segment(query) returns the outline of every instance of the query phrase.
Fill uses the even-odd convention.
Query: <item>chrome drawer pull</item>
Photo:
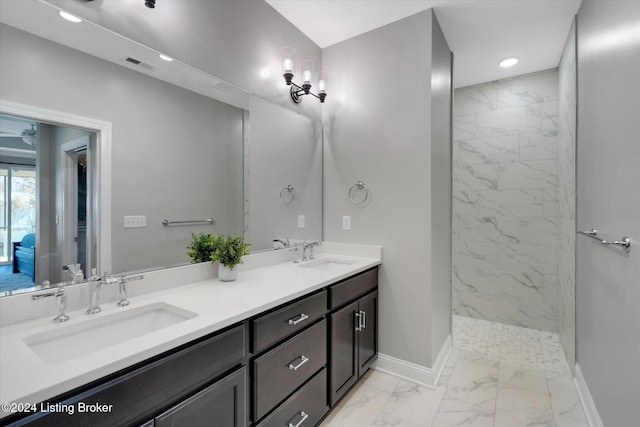
[[[301,411],[299,415],[302,417],[300,421],[296,424],[294,425],[292,421],[289,422],[288,427],[300,427],[304,421],[306,421],[309,416],[308,414],[307,414],[303,411]]]
[[[361,329],[365,329],[366,327],[366,312],[364,311],[360,311],[361,315],[362,322]]]
[[[309,318],[310,317],[306,314],[302,313],[297,316],[299,316],[297,320],[293,320],[293,318],[289,319],[288,322],[289,325],[296,325],[305,320]]]
[[[355,330],[359,332],[360,331],[362,330],[361,316],[361,312],[357,311],[359,312],[355,312],[355,324],[356,322]]]
[[[309,361],[310,359],[306,357],[303,355],[301,355],[300,358],[301,362],[296,365],[292,364],[294,363],[292,362],[288,365],[288,369],[291,370],[297,371],[300,367]]]

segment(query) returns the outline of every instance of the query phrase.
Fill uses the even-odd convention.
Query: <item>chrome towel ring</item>
[[[365,185],[363,181],[359,180],[349,189],[349,197],[352,203],[359,205],[364,204],[367,200],[369,196],[369,191]],[[357,195],[360,194],[360,196]]]
[[[293,186],[292,185],[288,185],[282,189],[280,193],[280,200],[283,205],[288,206],[292,204],[294,202],[295,198],[295,191]]]

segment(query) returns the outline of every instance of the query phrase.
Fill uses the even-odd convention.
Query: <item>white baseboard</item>
[[[390,374],[395,376],[433,389],[437,384],[441,373],[451,352],[451,335],[449,335],[444,343],[432,368],[405,361],[385,354],[379,354],[373,368],[378,371]]]
[[[575,369],[575,379],[574,379],[578,393],[584,409],[590,427],[605,427],[600,417],[587,385],[583,375],[578,364],[576,362]]]

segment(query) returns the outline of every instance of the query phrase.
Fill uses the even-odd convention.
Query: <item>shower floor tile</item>
[[[542,331],[466,317],[453,315],[453,347],[480,354],[499,361],[524,369],[557,372],[570,375],[570,371],[557,333]]]

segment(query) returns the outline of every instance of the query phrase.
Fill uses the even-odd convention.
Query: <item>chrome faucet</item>
[[[89,306],[86,312],[88,314],[95,314],[101,312],[99,301],[101,287],[105,284],[109,285],[110,284],[117,283],[120,279],[112,277],[112,275],[106,272],[103,277],[97,277],[97,280],[89,282],[89,297],[90,301]]]
[[[106,273],[101,277],[92,276],[92,278],[97,279],[90,282],[90,305],[86,312],[88,314],[95,314],[101,312],[99,300],[101,287],[104,285],[108,285],[118,283],[119,285],[119,299],[116,305],[120,307],[128,306],[130,303],[127,299],[127,285],[129,281],[143,279],[144,275],[125,276],[115,277],[109,273]]]
[[[309,244],[309,250],[310,256],[309,254],[309,259],[315,259],[314,252],[314,247],[319,246],[320,246],[320,242],[313,242]]]
[[[75,284],[84,283],[84,276],[82,271],[80,268],[81,264],[77,263],[75,264],[71,264],[63,266],[62,269],[65,270],[69,271],[72,275],[72,284]]]
[[[136,275],[134,276],[121,276],[119,284],[119,293],[120,299],[117,303],[117,306],[122,307],[127,306],[131,303],[127,299],[127,285],[129,281],[144,279],[144,275]]]
[[[302,261],[306,261],[309,259],[314,259],[313,249],[315,246],[319,246],[321,244],[318,242],[312,242],[308,243],[304,242],[303,245],[302,257]],[[306,252],[307,248],[309,251],[309,256],[307,259]]]
[[[61,323],[69,320],[69,316],[65,313],[67,305],[67,298],[66,294],[64,290],[64,284],[60,284],[55,292],[50,292],[36,295],[32,295],[32,300],[37,300],[49,297],[55,296],[56,298],[57,315],[52,321],[55,323]]]

